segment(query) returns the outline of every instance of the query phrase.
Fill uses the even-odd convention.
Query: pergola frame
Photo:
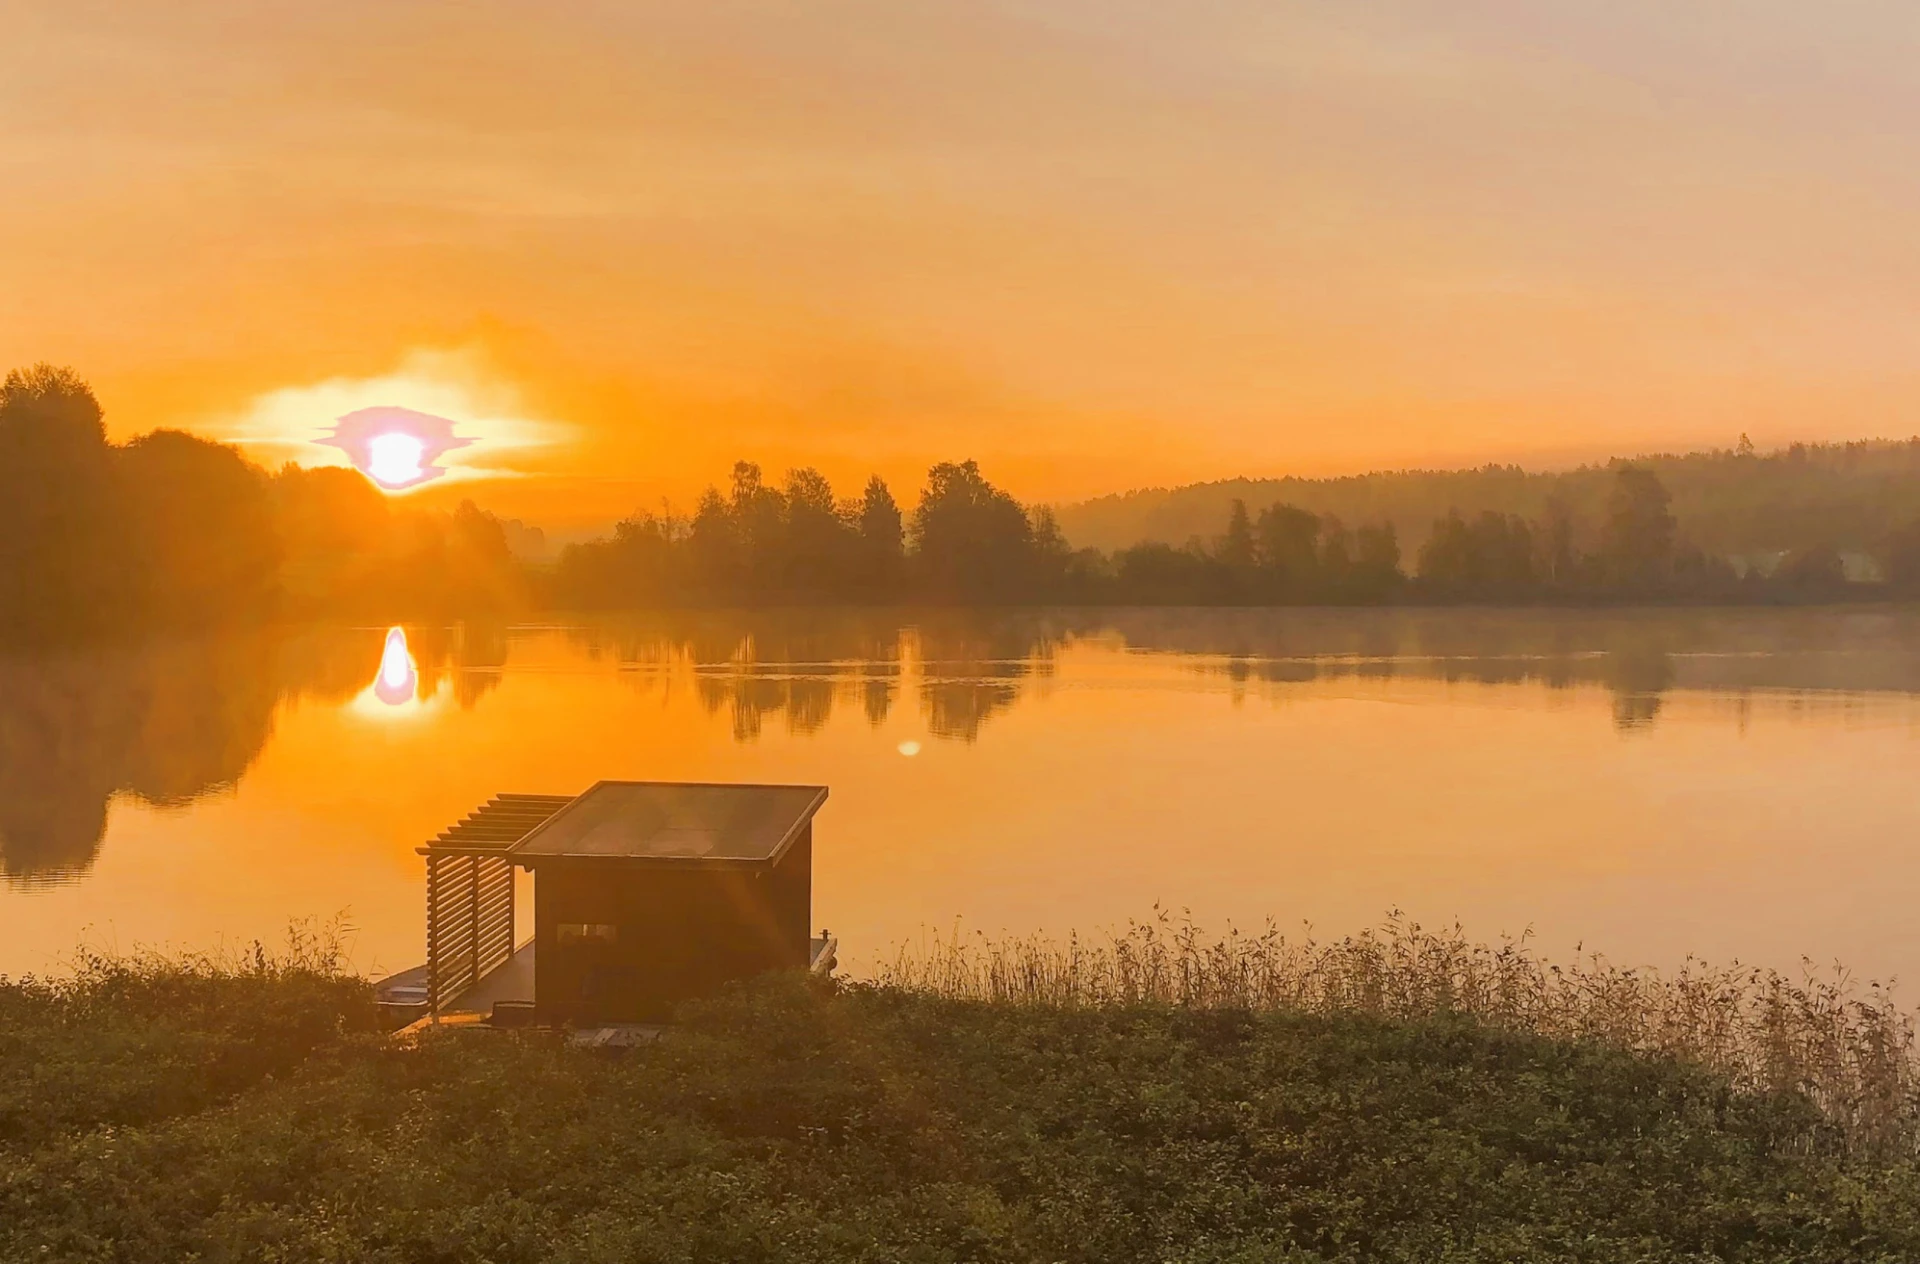
[[[574,796],[503,794],[493,798],[417,850],[427,861],[427,985],[429,1014],[437,1016],[441,1009],[512,957],[516,947],[513,864],[505,853],[515,843],[572,801]]]

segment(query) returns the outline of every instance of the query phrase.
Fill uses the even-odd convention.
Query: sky
[[[690,501],[737,458],[822,468],[845,493],[878,471],[909,501],[932,461],[972,457],[1018,496],[1050,501],[1210,478],[1515,461],[1542,466],[1646,450],[1913,434],[1920,426],[1920,7],[1907,0],[1331,0],[824,0],[407,3],[403,0],[0,0],[0,363],[69,363],[96,385],[116,438],[167,425],[241,442],[262,463],[338,461],[313,443],[341,412],[392,405],[450,416],[473,441],[431,489],[562,528]]]

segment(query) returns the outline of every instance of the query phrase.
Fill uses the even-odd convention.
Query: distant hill
[[[1197,536],[1209,540],[1221,532],[1235,497],[1255,511],[1279,501],[1338,517],[1350,526],[1384,521],[1393,523],[1410,558],[1430,533],[1432,522],[1454,508],[1470,515],[1487,509],[1538,519],[1555,496],[1567,506],[1579,531],[1589,536],[1598,530],[1615,462],[1556,472],[1528,472],[1516,466],[1489,466],[1477,469],[1391,471],[1336,478],[1239,479],[1110,495],[1058,508],[1058,522],[1072,545],[1112,550],[1150,539],[1180,545]],[[1844,550],[1867,550],[1895,528],[1920,518],[1920,442],[1920,438],[1816,445],[1800,444],[1764,455],[1730,450],[1633,458],[1633,463],[1653,468],[1668,488],[1683,535],[1708,552],[1731,556],[1770,554],[1822,541]]]

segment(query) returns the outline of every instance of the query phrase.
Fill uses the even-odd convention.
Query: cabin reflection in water
[[[711,994],[727,983],[776,969],[831,969],[835,942],[811,932],[812,819],[827,797],[826,787],[603,781],[577,797],[499,795],[419,849],[428,862],[427,964],[379,984],[380,1000],[399,1016],[485,1018],[497,1025],[540,1024],[597,1027],[666,1021],[680,1002]],[[534,874],[535,933],[523,944],[515,938],[513,868],[524,867]]]

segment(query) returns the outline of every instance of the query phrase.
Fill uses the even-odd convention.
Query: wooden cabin
[[[419,849],[428,862],[427,965],[381,984],[386,1000],[405,997],[410,977],[427,1013],[488,1011],[496,1020],[582,1027],[661,1022],[684,1000],[711,994],[727,982],[778,969],[830,968],[834,944],[811,930],[812,819],[828,797],[824,786],[605,781],[576,797],[499,795]],[[512,871],[518,866],[533,872],[535,926],[527,943],[516,942]]]

